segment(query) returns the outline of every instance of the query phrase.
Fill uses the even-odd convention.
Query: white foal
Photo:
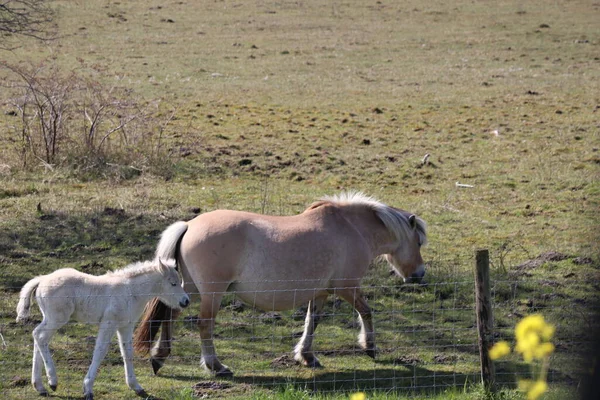
[[[112,336],[117,332],[121,352],[124,362],[126,384],[140,396],[147,397],[146,393],[136,380],[133,365],[132,335],[135,325],[149,300],[157,297],[174,309],[188,307],[190,299],[184,290],[173,260],[166,262],[158,259],[132,264],[122,269],[99,276],[89,275],[70,268],[61,269],[47,275],[36,277],[25,284],[20,293],[20,298],[17,308],[17,322],[29,318],[31,299],[34,293],[43,317],[42,321],[33,331],[34,344],[32,374],[32,384],[40,395],[48,394],[42,382],[42,362],[44,365],[51,390],[57,390],[57,375],[48,345],[55,332],[72,318],[76,321],[100,325],[96,342],[92,362],[84,381],[84,395],[86,400],[93,399],[92,387],[97,375],[98,369],[108,350]]]

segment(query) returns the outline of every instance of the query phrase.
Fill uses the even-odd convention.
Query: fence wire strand
[[[304,326],[306,306],[300,304],[291,311],[260,310],[236,300],[235,293],[227,293],[223,299],[214,330],[214,343],[220,359],[236,374],[229,385],[248,385],[269,389],[293,386],[319,392],[381,390],[406,394],[426,392],[438,393],[450,388],[480,382],[479,360],[472,279],[422,284],[365,285],[362,290],[372,310],[377,350],[377,360],[370,359],[356,342],[361,327],[357,313],[348,303],[341,301],[333,290],[320,315],[312,349],[325,368],[311,369],[297,365],[292,353]],[[549,281],[492,279],[492,292],[495,340],[514,340],[514,327],[520,318],[531,313],[541,313],[556,326],[556,351],[552,358],[549,382],[576,385],[587,366],[586,358],[595,338],[590,334],[598,328],[598,297],[586,284]],[[33,343],[31,333],[42,317],[34,304],[30,320],[24,324],[14,322],[18,287],[13,293],[3,292],[0,304],[0,335],[2,346],[0,377],[5,388],[29,385]],[[171,355],[160,372],[162,390],[169,384],[175,394],[196,383],[215,380],[201,369],[200,338],[197,326],[198,303],[194,302],[174,322],[174,340]],[[50,344],[59,377],[62,395],[79,396],[81,384],[90,364],[98,327],[71,322],[59,330]],[[127,390],[122,374],[122,361],[115,336],[102,366],[98,382],[109,380],[117,387]],[[526,366],[514,359],[497,363],[496,381],[500,386],[514,387],[517,376],[527,373]],[[152,391],[152,371],[146,357],[136,356],[135,367],[138,378]],[[31,389],[28,393],[33,398],[38,395]]]

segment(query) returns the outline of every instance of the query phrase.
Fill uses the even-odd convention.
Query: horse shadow
[[[272,391],[292,390],[297,391],[307,391],[312,393],[355,392],[359,391],[367,393],[385,392],[408,396],[433,394],[452,387],[470,386],[480,381],[480,375],[476,373],[442,372],[417,365],[407,366],[394,365],[391,361],[375,362],[385,367],[374,369],[363,369],[335,371],[324,368],[312,369],[308,375],[297,365],[288,366],[286,372],[282,367],[262,372],[242,372],[230,378],[199,378],[197,385],[205,385],[210,382],[227,382],[233,385],[247,386]],[[190,375],[168,375],[172,379],[190,382]]]
[[[219,382],[273,391],[293,390],[315,393],[331,393],[335,392],[350,393],[358,391],[373,395],[384,392],[406,397],[423,396],[434,396],[449,390],[460,388],[468,390],[481,384],[481,373],[471,371],[444,371],[417,364],[399,364],[394,360],[374,360],[378,368],[363,368],[352,370],[333,371],[326,368],[312,369],[308,377],[304,367],[294,364],[258,372],[242,372],[230,378],[201,377],[194,379],[187,375],[168,375],[171,379],[188,382],[199,382],[194,385],[207,386],[218,386]],[[496,379],[494,385],[496,391],[517,389],[518,379],[527,378],[531,372],[530,365],[522,362],[518,362],[496,368]],[[548,373],[551,381],[567,382],[576,385],[578,381],[551,367]]]

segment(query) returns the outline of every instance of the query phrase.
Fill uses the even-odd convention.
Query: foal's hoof
[[[57,385],[49,385],[52,391],[56,391],[57,387]]]
[[[84,394],[84,399],[87,400],[93,400],[93,394],[91,393],[86,393],[88,394]]]
[[[145,399],[152,398],[152,397],[148,395],[146,391],[144,389],[140,389],[142,390],[136,391],[136,394],[140,397],[144,398]]]
[[[45,397],[49,397],[49,393],[46,391],[40,391],[42,392],[38,392],[40,396]]]
[[[155,358],[151,358],[151,362],[154,374],[156,375],[161,367],[163,366],[164,362],[156,359]]]

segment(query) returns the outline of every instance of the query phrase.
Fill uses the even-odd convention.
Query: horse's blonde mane
[[[354,205],[367,207],[373,210],[377,216],[391,233],[398,239],[410,236],[412,229],[409,220],[411,214],[405,211],[391,207],[370,196],[358,191],[348,191],[335,195],[321,197],[320,202],[312,204],[317,206],[326,203],[331,203],[341,205],[350,206]],[[427,241],[426,224],[421,218],[415,216],[417,230],[421,244],[425,245]]]
[[[121,269],[113,271],[109,271],[106,275],[120,276],[127,277],[131,278],[150,273],[160,271],[159,267],[158,260],[153,260],[147,261],[133,263]],[[173,266],[173,260],[163,260],[164,265]]]

